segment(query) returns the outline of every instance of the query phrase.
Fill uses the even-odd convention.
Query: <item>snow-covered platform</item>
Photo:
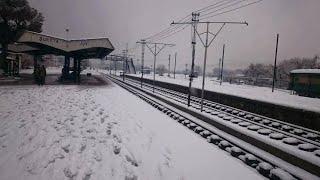
[[[262,177],[239,161],[218,148],[211,145],[184,127],[179,125],[167,116],[116,85],[100,86],[46,86],[40,87],[32,85],[28,86],[0,86],[0,175],[2,180],[21,179],[133,179],[258,179]]]
[[[0,86],[7,85],[32,85],[36,84],[33,74],[33,69],[24,69],[20,71],[20,73],[19,77],[12,77],[0,78]],[[81,82],[80,80],[79,86],[80,85],[85,85],[94,86],[107,85],[108,83],[102,78],[98,72],[91,70],[90,70],[84,69],[80,75]],[[59,79],[61,75],[61,68],[52,68],[50,67],[46,69],[47,71],[46,79],[45,84],[48,85],[70,85],[79,84],[72,79],[68,80],[60,81]],[[87,72],[91,74],[91,76],[87,76]]]
[[[289,90],[277,89],[273,92],[272,92],[271,88],[254,86],[242,84],[240,85],[235,84],[231,84],[227,82],[223,82],[221,86],[219,81],[214,78],[207,77],[205,83],[205,89],[211,91],[224,94],[236,96],[249,99],[256,100],[268,103],[302,109],[309,111],[320,112],[320,99],[316,98],[304,97],[296,95],[292,95]],[[170,77],[165,76],[160,76],[156,75],[156,80],[158,81],[187,86],[189,85],[189,78],[186,78],[185,75],[177,74],[174,80],[172,73]],[[193,83],[193,87],[201,89],[202,85],[202,77],[200,76],[194,79]],[[145,74],[143,78],[149,79],[153,79],[153,74]],[[141,77],[141,74],[130,74],[130,76]]]

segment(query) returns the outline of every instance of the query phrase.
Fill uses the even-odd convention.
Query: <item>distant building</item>
[[[316,97],[320,97],[320,69],[295,69],[297,70],[292,70],[290,73],[290,80],[289,89],[294,91],[298,94],[303,96]]]
[[[147,68],[149,67],[145,68],[141,71],[145,74],[150,74],[151,72],[151,68]]]

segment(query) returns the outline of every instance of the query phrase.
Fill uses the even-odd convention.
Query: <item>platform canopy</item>
[[[12,52],[19,53],[25,53],[35,55],[40,55],[51,54],[67,56],[74,57],[78,59],[100,58],[101,59],[112,52],[114,48],[108,38],[83,39],[75,40],[68,40],[64,39],[33,32],[27,31],[26,30],[14,44],[9,45],[8,49]]]

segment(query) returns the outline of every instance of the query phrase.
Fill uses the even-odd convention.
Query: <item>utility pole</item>
[[[218,74],[217,79],[220,80],[221,70],[221,58],[219,58],[219,63]]]
[[[141,89],[143,85],[144,66],[144,59],[145,49],[146,41],[144,40],[139,41],[141,42],[135,42],[141,44],[142,46],[141,61]]]
[[[128,43],[126,44],[126,48],[127,49],[123,50],[123,74],[122,72],[123,77],[123,81],[125,81],[125,75],[127,70],[127,66],[128,52]]]
[[[134,73],[135,75],[136,73],[136,69],[133,62],[133,58],[131,58],[131,63]]]
[[[201,113],[203,110],[203,106],[204,90],[205,80],[206,72],[206,68],[207,52],[207,48],[211,45],[209,44],[208,43],[209,27],[209,23],[205,24],[207,25],[206,37],[206,41],[204,45],[205,49],[204,61],[203,66],[203,77],[202,86],[201,101]],[[201,39],[200,35],[198,34],[200,39]],[[216,38],[216,35],[215,36]]]
[[[168,68],[168,77],[170,77],[170,63],[171,55],[169,53],[169,57],[168,61],[169,59]]]
[[[185,64],[185,78],[186,78],[188,71],[187,66],[188,68],[188,64]]]
[[[110,63],[109,63],[109,74],[111,75],[111,63],[113,63],[110,61]],[[112,57],[111,57],[112,58]],[[111,59],[112,60],[112,59]]]
[[[122,53],[123,54],[122,57],[123,55],[122,60],[122,64],[123,68],[122,66],[122,72],[123,78],[122,78],[124,82],[125,78],[124,77],[125,71],[124,73],[125,69],[125,57],[124,59],[125,55],[125,50],[123,50]],[[121,72],[120,75],[121,77]]]
[[[176,64],[177,52],[175,52],[175,57],[174,70],[174,78],[175,80],[175,76],[176,72],[175,74],[176,70]]]
[[[277,34],[276,43],[275,58],[274,62],[273,75],[272,91],[273,92],[274,92],[274,88],[276,79],[277,62],[278,47],[279,38],[279,34]]]
[[[114,74],[116,77],[117,65],[117,61],[115,59],[114,64]],[[117,60],[117,57],[116,58]]]
[[[222,85],[223,77],[223,71],[224,65],[223,67],[224,63],[224,59],[225,47],[225,43],[223,46],[223,51],[221,64],[221,68],[220,81],[220,85]]]
[[[197,22],[199,22],[199,19],[198,19],[200,15],[200,13],[192,13],[192,24],[193,28],[192,45],[192,57],[191,70],[189,82],[188,100],[188,108],[190,105],[191,95],[191,91],[192,83],[194,75],[194,65],[195,55],[196,39]]]
[[[188,102],[188,106],[190,106],[191,96],[191,92],[192,84],[194,73],[194,66],[195,52],[196,38],[196,34],[198,35],[201,41],[205,48],[205,52],[204,67],[206,63],[206,56],[207,50],[206,50],[211,44],[216,37],[221,31],[226,24],[244,24],[248,25],[248,23],[246,22],[227,22],[223,21],[209,22],[200,22],[198,18],[200,15],[200,13],[192,13],[192,21],[190,22],[184,22],[178,23],[172,22],[171,25],[184,24],[188,24],[192,25],[193,29],[192,44],[192,60],[190,78],[189,83]],[[206,43],[203,42],[200,36],[201,34],[205,34],[203,33],[199,34],[197,30],[197,25],[200,24],[206,24],[207,26],[207,31],[205,32],[206,36]],[[217,33],[213,34],[214,33],[209,32],[209,24],[222,24],[221,28],[219,29]],[[212,40],[208,43],[208,35],[210,34],[214,36]],[[203,89],[202,90],[201,110],[202,110],[203,102],[203,94],[204,89]],[[205,67],[204,69],[204,74],[203,79],[204,77],[205,79]],[[202,88],[203,87],[204,88],[204,79],[203,80]]]
[[[155,81],[156,65],[156,58],[159,53],[167,46],[171,47],[176,45],[174,44],[159,43],[147,42],[146,41],[146,45],[147,47],[154,56],[153,71],[153,92],[154,94],[155,85]],[[160,47],[158,50],[158,45],[160,45]],[[152,47],[153,45],[155,47]],[[151,44],[152,46],[150,46]]]

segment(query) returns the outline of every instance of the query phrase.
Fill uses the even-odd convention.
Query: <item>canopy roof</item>
[[[103,58],[114,50],[114,48],[108,38],[85,39],[75,40],[67,40],[34,32],[26,31],[22,35],[16,42],[18,43],[12,44],[8,47],[9,51],[20,53],[25,53],[29,54],[38,55],[52,54],[69,56],[74,57],[79,59],[98,58]]]

